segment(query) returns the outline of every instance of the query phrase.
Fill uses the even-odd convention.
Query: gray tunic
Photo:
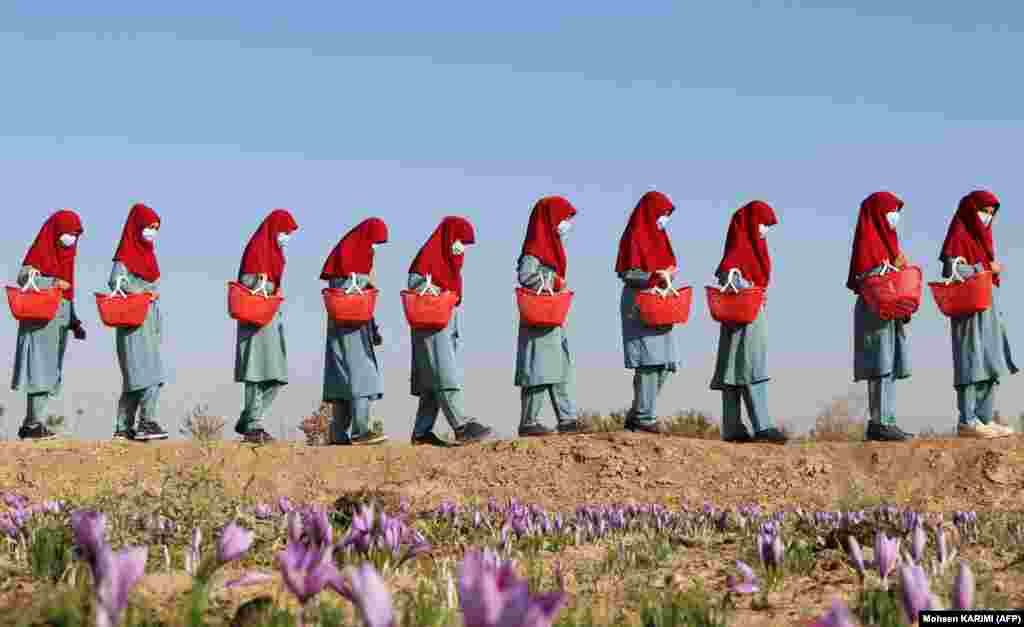
[[[909,344],[905,329],[905,323],[898,320],[881,320],[871,309],[859,295],[854,308],[854,381],[891,376],[896,379],[910,378],[911,374],[909,352]],[[883,266],[877,266],[859,276],[859,280],[882,272]]]
[[[328,317],[323,390],[323,401],[348,400],[359,398],[369,398],[375,400],[382,398],[383,387],[380,372],[380,362],[372,342],[371,325],[368,323],[360,327],[346,327],[338,325]],[[351,284],[350,279],[334,279],[329,282],[330,288],[344,288]],[[360,274],[355,276],[359,288],[364,288],[369,282],[369,275]]]
[[[644,367],[663,366],[672,371],[677,369],[679,360],[674,330],[674,326],[652,327],[645,326],[635,305],[635,295],[637,291],[646,289],[651,274],[637,269],[618,274],[624,283],[620,304],[625,367],[629,369]]]
[[[531,387],[552,384],[569,383],[572,378],[574,365],[568,343],[565,324],[559,327],[549,328],[532,327],[520,324],[519,328],[515,378],[515,385],[521,387]],[[520,285],[528,289],[535,290],[554,273],[553,269],[544,265],[534,256],[528,255],[523,257],[518,266],[518,280]]]
[[[967,317],[951,319],[951,330],[955,386],[998,380],[1006,375],[1018,373],[1018,369],[1013,360],[1007,334],[1005,318],[999,304],[999,288],[993,285],[992,308]],[[956,270],[965,279],[984,269],[982,265],[968,266],[960,264]],[[951,276],[951,260],[944,259],[943,277]]]
[[[164,384],[166,380],[166,373],[161,355],[162,331],[162,317],[160,307],[160,300],[151,303],[144,324],[135,328],[117,328],[115,341],[118,358],[123,378],[123,392],[130,392]],[[151,283],[129,272],[122,262],[116,261],[113,266],[109,281],[109,289],[114,290],[119,276],[124,278],[121,283],[121,290],[126,293],[133,294],[158,291],[159,280]]]
[[[71,323],[71,303],[63,298],[53,320],[45,323],[39,322],[19,322],[11,389],[25,392],[29,395],[47,393],[54,395],[59,394],[61,388],[64,356],[66,351],[68,330]],[[36,275],[34,282],[37,287],[44,289],[52,287],[57,279],[41,275]],[[23,266],[18,275],[17,280],[18,286],[24,286],[30,274],[35,268]]]
[[[458,359],[458,350],[460,339],[460,307],[456,307],[451,320],[446,328],[436,331],[411,329],[412,352],[411,363],[411,395],[418,396],[423,392],[435,392],[441,390],[461,390],[463,381],[463,372]],[[408,278],[408,287],[412,290],[420,289],[425,283],[425,277],[412,272]]]
[[[714,390],[721,390],[728,386],[743,386],[757,384],[771,379],[767,373],[767,333],[764,308],[762,307],[754,321],[745,325],[735,325],[721,324],[716,366],[710,387]],[[733,281],[737,288],[744,289],[750,287],[751,283],[741,278]],[[724,274],[718,277],[719,285],[725,285],[728,277]]]
[[[235,371],[235,381],[252,383],[273,382],[284,384],[288,383],[287,354],[283,323],[283,314],[284,304],[282,303],[274,317],[267,325],[260,327],[239,322],[237,326]],[[260,276],[253,274],[241,275],[240,282],[253,290],[261,284]],[[268,280],[266,288],[272,295],[278,287]]]

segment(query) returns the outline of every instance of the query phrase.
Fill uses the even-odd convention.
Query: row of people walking
[[[411,443],[441,446],[466,444],[492,437],[493,429],[466,415],[459,350],[463,292],[462,271],[467,249],[476,243],[473,226],[467,219],[451,215],[442,220],[410,265],[406,285],[411,291],[433,287],[455,295],[456,308],[443,329],[412,329],[411,394],[419,399]],[[991,272],[995,280],[990,308],[950,321],[961,437],[1000,438],[1011,432],[993,421],[995,393],[1003,377],[1016,372],[998,299],[1000,265],[995,256],[991,224],[1001,205],[993,193],[975,190],[960,201],[939,254],[945,278]],[[623,284],[620,313],[625,368],[633,370],[634,398],[624,426],[631,431],[658,433],[657,398],[680,364],[676,325],[648,326],[637,314],[637,296],[642,292],[671,289],[679,267],[667,229],[675,208],[665,193],[650,191],[635,206],[621,238],[614,270]],[[858,297],[854,306],[854,379],[867,382],[869,398],[868,440],[903,441],[913,437],[896,424],[895,382],[911,377],[906,317],[886,320],[866,302],[861,289],[869,278],[909,265],[900,247],[897,227],[904,203],[891,192],[875,192],[861,203],[846,285]],[[18,286],[62,289],[61,303],[53,320],[19,322],[12,388],[28,394],[27,412],[18,436],[26,440],[54,437],[42,422],[48,401],[60,392],[68,333],[82,341],[87,334],[75,308],[75,258],[83,227],[77,213],[62,209],[46,221],[24,259],[17,278]],[[109,289],[128,294],[149,293],[152,301],[141,326],[116,329],[115,345],[123,380],[114,427],[114,438],[146,440],[167,438],[157,419],[158,398],[167,376],[161,356],[162,322],[159,293],[160,269],[154,249],[162,220],[152,208],[140,203],[131,208],[113,259]],[[784,443],[787,437],[776,427],[768,409],[767,325],[763,305],[749,324],[721,324],[716,365],[709,387],[722,393],[722,437],[727,441]],[[575,367],[566,325],[538,327],[520,323],[514,384],[521,389],[520,437],[580,433],[575,387]],[[370,404],[384,395],[376,348],[381,342],[374,320],[358,326],[339,325],[328,318],[322,397],[335,405],[329,440],[335,444],[380,444],[386,438],[369,433]],[[238,324],[234,378],[244,385],[244,404],[234,430],[249,443],[271,442],[263,423],[288,375],[286,342],[281,310],[267,325]],[[568,261],[564,244],[578,212],[566,198],[545,196],[532,208],[517,268],[519,285],[534,291],[546,285],[556,292],[568,289]],[[714,272],[719,284],[743,288],[770,286],[772,265],[766,238],[779,220],[769,204],[754,200],[735,211],[729,224],[723,256]],[[244,249],[237,278],[245,288],[281,294],[288,242],[299,227],[291,212],[276,208],[262,222]],[[376,250],[388,242],[388,228],[382,220],[370,217],[350,230],[331,251],[319,276],[330,288],[369,289]],[[442,412],[454,432],[454,443],[439,437],[433,429]],[[554,429],[542,425],[538,418],[548,398],[558,419]],[[745,406],[749,430],[740,415]]]

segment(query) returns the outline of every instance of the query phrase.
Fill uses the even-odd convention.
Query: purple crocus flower
[[[911,536],[911,555],[915,563],[920,564],[923,562],[925,549],[926,548],[927,538],[923,525],[919,522],[914,527]]]
[[[518,577],[511,562],[500,562],[492,552],[484,550],[468,552],[459,568],[459,593],[464,627],[549,627],[564,603],[565,594],[560,591],[537,595],[530,594],[527,581]]]
[[[357,551],[364,553],[368,552],[372,545],[372,532],[375,522],[375,513],[372,506],[363,506],[357,514],[353,516],[351,526],[346,537],[342,542],[342,546],[354,546]]]
[[[831,608],[826,614],[813,623],[812,627],[855,627],[851,614],[845,604],[840,599],[835,599]]]
[[[729,592],[740,594],[752,594],[758,592],[760,588],[759,582],[750,566],[742,561],[737,561],[736,566],[741,575],[741,579],[737,580],[734,575],[729,575],[726,582]]]
[[[247,586],[256,585],[270,581],[274,578],[267,573],[253,572],[246,572],[239,577],[229,580],[224,583],[224,588],[229,589]]]
[[[765,530],[758,536],[758,548],[759,556],[765,568],[774,570],[780,568],[783,560],[784,552],[784,546],[777,532]]]
[[[340,593],[343,588],[342,576],[338,571],[333,558],[334,545],[321,545],[315,542],[306,543],[289,539],[285,549],[278,554],[277,559],[278,565],[286,585],[292,594],[304,605],[328,586]]]
[[[105,541],[106,518],[103,514],[93,511],[79,511],[72,514],[71,521],[75,540],[84,558],[90,566],[96,603],[96,627],[112,627],[119,624],[123,612],[126,607],[129,593],[144,573],[148,550],[144,547],[127,547],[115,553]]]
[[[259,520],[264,520],[268,519],[272,517],[273,513],[271,506],[265,503],[259,503],[254,508],[254,516]]]
[[[200,551],[201,547],[202,533],[200,527],[196,526],[193,531],[190,544],[185,553],[185,570],[190,575],[195,575],[199,569],[201,557]]]
[[[217,558],[221,565],[238,560],[248,551],[252,544],[254,537],[253,532],[242,527],[231,521],[223,530],[217,546]]]
[[[953,608],[957,610],[966,610],[973,609],[973,605],[975,588],[975,583],[973,574],[965,562],[961,561],[959,570],[953,584],[951,597],[952,599]]]
[[[920,611],[931,608],[931,593],[927,576],[923,568],[918,565],[906,565],[900,568],[901,592],[901,598],[908,622],[912,624],[916,622]]]
[[[875,539],[874,554],[874,564],[878,571],[884,587],[888,585],[888,577],[894,572],[899,556],[900,539],[889,539],[883,532],[878,532]]]
[[[395,627],[394,615],[391,595],[377,571],[368,563],[364,563],[358,569],[350,567],[347,571],[349,585],[343,594],[355,605],[366,627]]]

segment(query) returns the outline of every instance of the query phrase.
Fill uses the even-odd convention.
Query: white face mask
[[[146,241],[153,242],[156,238],[158,230],[156,229],[147,227],[142,230],[142,236]]]
[[[277,237],[277,241],[280,248],[282,249],[286,248],[291,237],[290,233],[279,233]]]
[[[979,219],[980,219],[983,225],[987,227],[990,226],[992,220],[994,216],[991,214],[984,212],[978,212]]]
[[[77,236],[70,234],[62,234],[59,239],[61,245],[67,248],[73,247],[77,240]]]
[[[451,250],[453,255],[459,256],[465,253],[466,247],[461,241],[457,240],[452,244]]]
[[[570,231],[572,227],[572,222],[568,220],[563,220],[557,225],[557,230],[559,237],[564,238]]]
[[[670,220],[670,215],[666,214],[661,216],[656,220],[657,228],[660,230],[665,230]]]
[[[886,219],[889,224],[891,228],[895,230],[898,223],[900,219],[900,213],[895,211],[886,214]]]
[[[758,231],[760,239],[765,239],[771,227],[761,223],[758,227]]]

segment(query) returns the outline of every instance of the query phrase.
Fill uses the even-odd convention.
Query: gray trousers
[[[27,394],[26,416],[22,425],[27,428],[32,428],[42,423],[46,418],[46,407],[53,396],[48,392],[36,394]]]
[[[891,374],[887,376],[869,379],[867,383],[868,387],[869,421],[892,426],[896,423],[895,416],[895,377]]]
[[[755,384],[739,386],[729,386],[722,390],[723,407],[722,422],[722,439],[731,439],[743,436],[746,429],[741,419],[741,405],[745,405],[754,434],[774,427],[774,423],[768,412],[767,403],[767,381]]]
[[[352,439],[366,436],[369,432],[370,398],[366,397],[360,397],[350,400],[335,400],[333,416],[330,427],[331,442],[342,442],[348,439]]]
[[[656,400],[671,373],[665,366],[645,366],[636,368],[633,380],[634,398],[631,410],[632,418],[636,423],[652,423],[656,421]]]
[[[418,437],[423,436],[433,431],[439,411],[443,412],[454,432],[469,422],[465,416],[462,391],[454,388],[454,390],[434,390],[421,392],[419,396],[419,404],[415,421],[413,436]]]
[[[971,424],[976,421],[987,425],[993,421],[996,392],[998,384],[995,380],[990,380],[966,385],[955,386],[959,413],[959,424],[966,425]]]
[[[243,408],[235,428],[236,433],[243,434],[263,429],[263,422],[282,386],[280,382],[272,381],[255,383],[245,381],[244,388]]]
[[[577,419],[577,409],[567,384],[562,383],[525,387],[521,387],[521,414],[520,429],[537,423],[539,415],[545,401],[545,396],[549,397],[559,425],[567,425],[575,423]]]
[[[157,384],[143,389],[123,392],[119,398],[115,425],[115,432],[123,432],[135,427],[137,417],[139,422],[146,421],[155,421],[157,404],[162,386],[162,384]]]

